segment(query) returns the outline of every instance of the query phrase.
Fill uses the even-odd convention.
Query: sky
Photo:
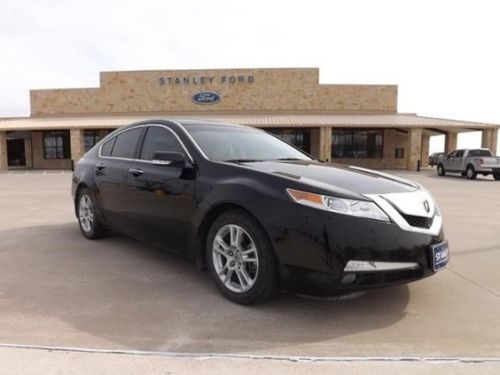
[[[434,117],[496,123],[500,124],[500,54],[499,41],[500,29],[498,1],[476,0],[472,1],[332,0],[319,1],[271,0],[233,1],[219,0],[142,1],[114,0],[0,0],[0,117],[29,116],[29,89],[49,88],[97,87],[100,71],[121,70],[228,68],[277,67],[319,67],[321,83],[397,84],[399,88],[398,111]],[[480,147],[480,133],[459,135],[458,147]],[[431,138],[431,151],[441,151],[445,141],[443,136]]]

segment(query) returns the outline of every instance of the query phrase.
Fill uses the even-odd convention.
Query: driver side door
[[[187,152],[174,132],[165,125],[150,125],[147,129],[137,158],[131,165],[127,179],[126,198],[129,217],[133,218],[133,227],[137,235],[172,249],[185,250],[190,243],[194,202],[195,167],[189,160]],[[161,165],[153,165],[153,157],[156,152],[176,152],[184,154],[186,162]]]

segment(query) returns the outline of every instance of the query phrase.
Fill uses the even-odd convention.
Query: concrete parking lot
[[[292,372],[306,369],[313,374],[339,368],[354,373],[385,373],[389,370],[423,372],[430,369],[446,373],[500,373],[500,182],[480,176],[475,182],[452,176],[438,177],[434,171],[427,170],[419,173],[394,172],[419,182],[432,192],[442,211],[451,248],[451,260],[448,267],[433,277],[408,285],[372,291],[356,298],[337,300],[315,300],[284,294],[272,302],[257,307],[243,307],[228,302],[217,291],[208,274],[198,272],[194,265],[181,258],[117,234],[103,240],[89,241],[81,236],[72,210],[69,173],[8,173],[0,175],[0,373],[33,373],[32,368],[65,367],[65,373],[77,373],[75,369],[106,362],[107,370],[102,372],[157,374],[200,372],[222,373],[267,370]]]

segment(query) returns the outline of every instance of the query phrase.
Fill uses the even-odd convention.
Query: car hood
[[[385,173],[358,167],[341,165],[314,161],[266,161],[262,162],[256,162],[240,163],[253,169],[298,181],[322,189],[347,193],[366,194],[380,194],[410,192],[418,190],[419,186],[405,179]]]

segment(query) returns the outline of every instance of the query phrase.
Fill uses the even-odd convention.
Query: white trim
[[[442,227],[442,218],[438,208],[430,194],[421,189],[415,192],[412,192],[392,194],[365,194],[363,195],[371,199],[403,230],[412,232],[428,234],[438,236]],[[411,203],[404,206],[404,213],[410,215],[429,217],[433,217],[433,222],[431,228],[423,228],[411,226],[394,206],[403,201]],[[432,210],[433,216],[423,215],[420,209],[411,212],[411,206],[417,207],[415,202],[422,203],[421,199],[424,195],[429,202],[432,202]],[[397,195],[399,196],[397,202],[390,199]]]

